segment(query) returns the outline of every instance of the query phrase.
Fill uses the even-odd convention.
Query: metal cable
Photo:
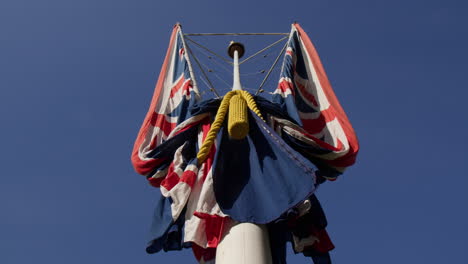
[[[238,64],[240,65],[254,57],[268,49],[276,45],[282,41],[288,38],[288,36],[286,36],[278,40],[273,43],[262,49],[250,56],[245,59]]]
[[[269,70],[267,74],[260,85],[255,95],[259,95],[258,94],[268,78],[271,73],[273,69],[276,65],[283,52],[284,52],[287,46],[288,42],[286,42],[282,49],[276,58],[273,64]]]
[[[217,71],[210,69],[207,65],[202,62],[198,61],[197,63],[199,63],[199,67],[203,66],[208,69],[210,73],[211,73],[219,80],[225,83],[227,87],[226,89],[230,90],[232,88],[232,84],[230,84],[217,74]],[[221,90],[224,90],[224,88],[222,88],[217,87]],[[227,72],[232,75],[232,73],[231,71]],[[207,75],[205,71],[206,77]]]
[[[210,91],[214,92],[215,95],[219,98],[220,96],[216,90],[208,77],[206,73],[203,69],[198,59],[194,54],[189,46],[187,44],[187,48],[189,52],[196,62],[206,80],[209,84],[210,88]]]
[[[227,85],[228,89],[232,88],[232,84],[230,84],[227,82],[217,74],[215,73],[217,72],[213,71],[212,72],[215,76],[216,77]]]
[[[187,37],[186,39],[198,46],[204,49],[215,56],[221,59],[227,63],[232,65],[232,62],[229,60],[218,54],[214,52],[202,45],[195,41],[190,38]]]
[[[219,66],[223,69],[228,73],[232,75],[232,70],[228,69],[225,65],[221,63],[217,60],[215,59],[211,60],[212,58],[212,57],[206,54],[203,50],[199,49],[199,52],[203,54],[208,57],[211,61]],[[204,66],[207,68],[211,68],[209,67],[208,66],[204,64]]]
[[[212,36],[229,35],[288,35],[291,33],[186,33],[185,36]]]

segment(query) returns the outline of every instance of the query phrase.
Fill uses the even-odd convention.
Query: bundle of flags
[[[131,159],[136,171],[146,177],[151,185],[160,189],[154,215],[150,241],[146,249],[148,253],[191,248],[198,261],[207,263],[215,261],[216,249],[228,228],[239,221],[266,225],[269,233],[271,251],[274,263],[286,263],[285,248],[287,242],[292,242],[295,251],[311,257],[316,264],[331,263],[328,252],[334,248],[325,229],[327,222],[321,206],[314,193],[317,187],[326,180],[333,180],[354,163],[359,147],[355,134],[330,85],[317,53],[309,38],[298,24],[293,24],[288,43],[279,83],[271,101],[260,97],[254,97],[265,121],[250,113],[248,118],[249,132],[245,139],[230,139],[226,127],[220,129],[206,159],[198,160],[197,155],[209,132],[220,103],[220,99],[201,100],[192,73],[180,25],[174,26],[169,46],[150,106],[136,140]]]

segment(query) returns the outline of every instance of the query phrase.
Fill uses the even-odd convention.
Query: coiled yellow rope
[[[229,107],[228,120],[228,133],[230,138],[238,140],[242,139],[246,137],[249,131],[248,113],[248,109],[247,102],[243,99],[241,95],[237,94],[230,99]]]
[[[224,97],[220,105],[218,110],[214,121],[197,155],[198,163],[199,165],[203,163],[206,159],[215,140],[216,136],[224,121],[226,114],[229,109],[230,104],[234,104],[233,109],[232,116],[230,112],[230,115],[236,120],[231,120],[232,124],[237,125],[240,131],[236,131],[235,132],[236,128],[234,128],[234,132],[230,132],[230,136],[237,139],[241,138],[242,135],[246,136],[248,132],[248,123],[247,116],[245,110],[245,115],[236,111],[242,111],[244,103],[238,100],[245,100],[247,107],[263,120],[264,120],[258,108],[252,95],[246,91],[242,90],[235,90],[227,93]],[[241,119],[244,123],[247,122],[247,126],[238,124]],[[237,99],[231,100],[236,95],[240,96]]]

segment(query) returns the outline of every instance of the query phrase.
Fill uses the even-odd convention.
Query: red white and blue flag
[[[278,86],[273,96],[273,102],[280,104],[296,124],[278,119],[274,120],[282,128],[283,132],[311,146],[307,151],[319,162],[341,173],[348,167],[354,164],[359,147],[356,135],[330,84],[318,54],[313,44],[299,24],[293,24],[287,46]]]
[[[206,261],[214,257],[212,249],[216,247],[221,237],[224,224],[227,220],[216,204],[212,187],[212,165],[216,147],[212,148],[208,157],[202,164],[198,164],[196,153],[206,136],[211,126],[211,121],[209,113],[203,113],[192,116],[190,110],[199,100],[199,94],[192,75],[180,25],[175,25],[173,30],[165,59],[155,88],[150,107],[141,127],[135,142],[131,158],[133,166],[138,173],[146,176],[152,186],[160,188],[161,194],[155,209],[154,222],[151,233],[151,240],[146,251],[151,253],[163,250],[173,250],[191,246],[199,260],[203,259]]]
[[[277,255],[288,239],[293,243],[296,251],[313,257],[315,264],[330,263],[328,253],[333,247],[325,230],[326,220],[319,203],[313,193],[324,177],[333,179],[347,167],[353,164],[358,150],[358,143],[353,130],[330,85],[314,47],[305,33],[298,24],[294,24],[288,42],[279,84],[273,96],[273,103],[263,98],[256,98],[256,103],[269,123],[249,113],[249,135],[243,140],[232,140],[222,126],[205,161],[200,164],[197,158],[197,154],[211,127],[220,99],[200,101],[180,25],[174,26],[169,46],[155,89],[150,107],[137,137],[131,157],[134,168],[140,174],[146,176],[152,186],[160,188],[160,193],[154,214],[150,242],[146,251],[152,253],[191,247],[199,261],[206,263],[214,259],[216,247],[221,240],[226,227],[237,221],[268,224],[270,237],[275,237],[275,241],[271,241],[272,254],[277,263],[284,263],[285,256]],[[287,221],[287,225],[275,223]]]
[[[177,125],[190,118],[189,107],[198,101],[199,97],[197,88],[193,84],[193,77],[191,75],[181,29],[179,25],[175,25],[171,37],[169,46],[154,92],[149,110],[144,120],[133,149],[132,156],[132,162],[136,171],[143,175],[147,175],[154,173],[153,169],[163,161],[160,159],[152,158],[149,154],[168,138],[171,133]]]

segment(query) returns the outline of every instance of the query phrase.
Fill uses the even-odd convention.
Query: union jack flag
[[[277,130],[305,143],[310,147],[305,151],[313,156],[317,163],[321,163],[335,170],[337,174],[342,173],[345,168],[354,164],[359,147],[355,133],[330,84],[315,47],[299,24],[293,24],[288,43],[278,86],[273,95],[273,101],[281,105],[296,124],[282,120],[273,118],[275,125],[279,125],[282,129]],[[331,173],[329,179],[334,179],[333,173]]]
[[[228,219],[221,211],[215,200],[212,185],[212,165],[217,146],[212,148],[208,157],[202,164],[198,164],[196,152],[206,136],[211,126],[211,118],[209,113],[203,113],[192,116],[189,109],[198,102],[200,98],[197,88],[194,84],[181,28],[178,24],[174,26],[167,52],[151,102],[150,107],[141,127],[134,145],[131,158],[133,166],[138,173],[146,176],[152,186],[160,188],[161,194],[155,210],[154,223],[152,231],[152,239],[147,249],[150,254],[162,249],[167,250],[179,249],[191,244],[195,254],[199,260],[204,258],[205,262],[214,257],[213,251],[221,237],[224,224]],[[175,245],[167,244],[167,237],[175,234],[182,237]]]
[[[334,248],[325,230],[326,220],[318,201],[313,194],[318,183],[318,172],[332,168],[324,174],[331,180],[353,163],[358,150],[358,143],[353,130],[330,85],[314,47],[305,33],[298,24],[294,24],[290,36],[278,86],[273,97],[274,104],[260,97],[255,99],[261,111],[265,112],[269,125],[253,114],[249,115],[249,135],[241,141],[230,140],[225,128],[221,128],[205,161],[200,164],[196,155],[210,130],[220,99],[200,101],[180,25],[174,27],[168,49],[148,112],[136,139],[131,158],[134,168],[138,173],[146,176],[150,184],[161,189],[154,215],[150,241],[146,252],[152,253],[191,247],[197,259],[205,263],[213,262],[216,249],[228,227],[236,222],[269,223],[270,235],[285,240],[277,245],[279,249],[284,246],[288,237],[292,237],[296,251],[312,256],[315,263],[330,263],[328,252]],[[275,224],[277,220],[288,221],[288,230],[284,230]],[[285,263],[279,253],[276,263]],[[281,250],[272,247],[272,255]]]
[[[188,58],[185,50],[185,46],[180,25],[176,25],[173,30],[171,37],[169,46],[153,96],[149,110],[144,120],[133,149],[132,156],[132,162],[136,171],[142,175],[151,176],[156,173],[153,169],[164,160],[155,158],[150,153],[165,141],[166,141],[175,127],[191,117],[188,108],[199,100],[197,87],[193,86],[193,79],[187,62]]]

